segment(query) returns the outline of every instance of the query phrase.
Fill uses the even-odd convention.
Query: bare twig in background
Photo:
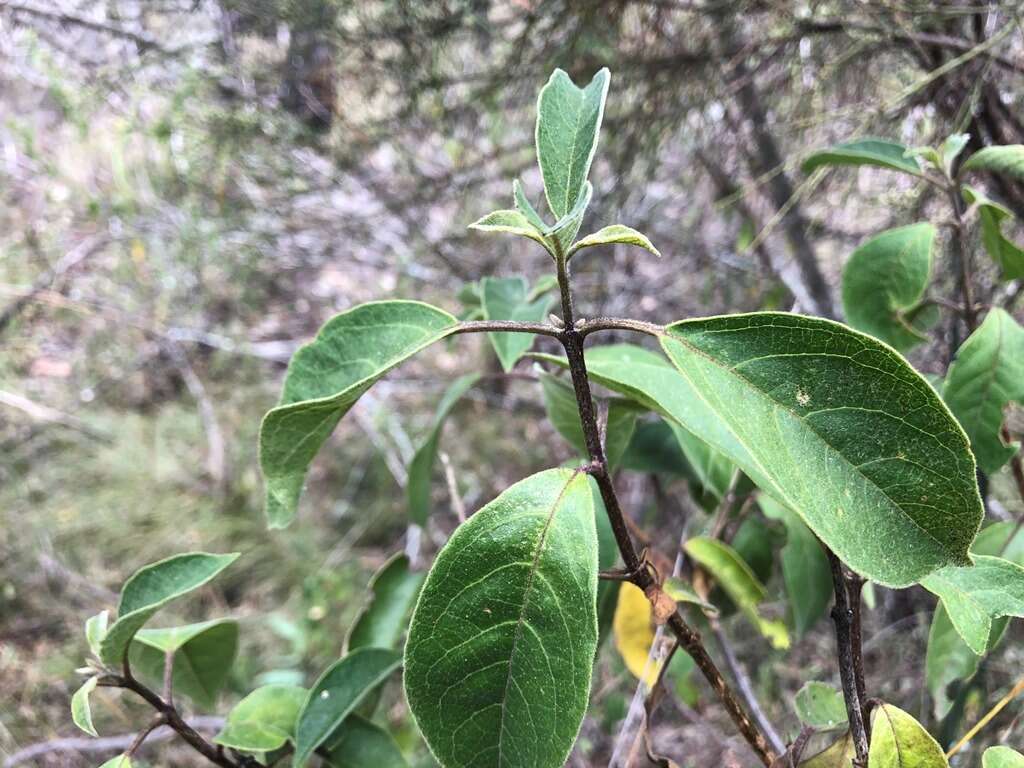
[[[16,409],[24,413],[36,422],[48,424],[55,424],[73,430],[93,439],[105,443],[113,442],[110,437],[94,429],[80,419],[72,415],[33,401],[21,395],[14,393],[0,390],[0,405],[5,405]]]

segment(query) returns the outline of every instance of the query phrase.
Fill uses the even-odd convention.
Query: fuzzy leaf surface
[[[361,648],[349,653],[326,670],[311,689],[298,717],[295,733],[295,753],[291,764],[296,768],[306,765],[315,750],[327,741],[338,727],[368,693],[375,688],[401,665],[401,657],[397,652],[380,648]]]
[[[596,602],[598,553],[592,492],[588,476],[571,470],[555,469],[538,473],[510,487],[459,527],[436,558],[414,611],[405,654],[405,690],[412,712],[434,755],[447,768],[474,766],[558,768],[569,754],[586,709],[597,638]]]
[[[888,230],[866,241],[853,252],[844,267],[842,279],[842,298],[845,316],[850,325],[901,350],[905,350],[925,340],[926,336],[904,316],[921,301],[931,277],[936,229],[927,222]]]
[[[610,78],[610,72],[606,68],[599,71],[585,88],[579,88],[563,70],[557,68],[539,94],[535,138],[537,153],[549,206],[556,219],[560,219],[573,209],[583,192],[597,145]]]
[[[112,667],[120,664],[134,636],[157,611],[170,602],[209,582],[240,556],[236,553],[219,555],[199,552],[177,555],[143,567],[126,581],[121,592],[117,620],[107,631],[100,644],[100,659]]]
[[[271,752],[284,746],[293,738],[298,715],[308,696],[308,690],[297,685],[264,685],[246,696],[229,712],[224,726],[214,739],[215,743],[234,749],[250,752]]]
[[[450,334],[457,325],[456,319],[446,311],[415,301],[385,301],[364,304],[335,316],[322,327],[315,339],[298,350],[289,364],[279,405],[266,414],[260,428],[260,461],[267,492],[266,509],[270,528],[286,527],[294,517],[309,465],[340,420],[367,390],[390,370],[417,352]]]
[[[992,308],[982,323],[961,346],[946,378],[943,396],[969,437],[980,468],[988,474],[993,474],[1003,467],[1020,446],[1004,444],[1000,433],[1006,406],[1013,402],[1024,403],[1024,329],[1004,309]]]
[[[821,540],[855,571],[884,585],[907,586],[943,566],[969,564],[967,550],[984,516],[967,437],[929,383],[893,350],[870,337],[831,321],[791,314],[768,312],[690,320],[670,325],[661,339],[662,347],[686,380],[666,409],[676,413],[682,424],[733,459],[761,488],[798,513]]]

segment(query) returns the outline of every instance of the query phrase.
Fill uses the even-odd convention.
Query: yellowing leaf
[[[948,763],[942,749],[932,736],[910,715],[897,707],[887,704],[881,704],[875,711],[868,762],[871,768],[948,768]]]
[[[636,677],[651,687],[657,679],[658,665],[653,664],[645,670],[651,646],[655,636],[651,605],[644,592],[632,583],[624,582],[621,586],[613,621],[613,634],[615,645],[629,671]]]

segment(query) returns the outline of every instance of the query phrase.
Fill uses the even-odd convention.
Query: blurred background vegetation
[[[970,133],[973,147],[1024,142],[1024,34],[1020,4],[986,1],[739,2],[731,0],[452,0],[426,3],[392,0],[0,0],[0,754],[73,732],[67,706],[86,647],[79,627],[87,616],[113,604],[121,580],[144,563],[190,548],[245,553],[221,584],[179,615],[198,619],[215,608],[243,618],[243,646],[228,695],[236,699],[258,680],[304,680],[337,654],[373,569],[408,542],[403,487],[408,462],[447,381],[474,368],[499,369],[483,340],[460,339],[402,368],[361,400],[314,468],[297,524],[282,533],[265,531],[255,440],[261,415],[275,402],[287,358],[331,314],[371,298],[420,298],[457,312],[460,287],[485,275],[542,277],[551,267],[541,250],[468,232],[465,225],[507,201],[509,180],[520,175],[534,200],[541,195],[532,149],[535,94],[556,65],[585,82],[602,65],[614,73],[597,164],[592,223],[620,221],[646,232],[665,257],[617,247],[578,258],[576,280],[580,311],[666,321],[692,315],[775,307],[836,316],[838,274],[845,256],[869,234],[925,216],[948,215],[930,187],[883,171],[804,176],[798,166],[808,149],[868,134],[933,145],[956,129]],[[544,418],[536,381],[495,375],[477,386],[449,423],[443,442],[463,502],[471,511],[519,477],[572,456]],[[928,719],[920,681],[932,599],[912,590],[881,595],[869,618],[868,677],[870,689]],[[798,726],[789,701],[803,679],[834,676],[831,629],[825,621],[784,655],[754,637],[735,640],[771,714],[791,735]],[[662,751],[742,766],[748,756],[702,685],[658,737]],[[570,765],[604,765],[635,684],[614,653],[599,662],[594,708]],[[674,541],[680,525],[641,475],[619,477],[630,507],[657,540]],[[433,521],[417,547],[428,561],[457,522],[447,484],[437,475]],[[1024,656],[1017,642],[987,660],[982,687],[998,691]],[[101,733],[129,732],[139,721],[137,708],[114,699],[96,714]],[[924,371],[941,372],[960,339],[953,328],[912,357]],[[981,273],[981,300],[1013,307],[1022,286]],[[398,703],[388,714],[414,761],[431,763]],[[985,188],[1019,215],[1024,215],[1024,186],[992,177]],[[63,753],[39,759],[39,765],[92,765],[90,757]],[[996,477],[989,512],[1012,515]],[[169,750],[158,764],[195,765],[188,752]],[[938,266],[951,284],[944,242]]]

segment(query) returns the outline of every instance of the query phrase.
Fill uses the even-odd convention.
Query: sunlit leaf
[[[907,148],[901,144],[883,139],[865,138],[839,144],[828,149],[815,151],[804,160],[802,167],[806,174],[822,166],[852,166],[867,165],[885,168],[921,176],[921,170],[916,158],[907,156]]]
[[[797,715],[803,724],[812,726],[817,729],[833,729],[846,724],[848,718],[843,694],[832,686],[822,682],[812,681],[805,684],[796,695],[794,703]]]
[[[390,370],[417,352],[450,334],[457,326],[456,318],[444,311],[415,301],[385,301],[364,304],[335,316],[322,327],[315,340],[299,349],[290,362],[279,405],[265,415],[260,430],[260,461],[267,489],[267,514],[270,528],[286,527],[294,517],[309,465],[337,424],[363,393]]]
[[[121,593],[117,620],[107,631],[100,644],[100,658],[106,664],[117,666],[121,663],[133,637],[155,613],[167,604],[209,582],[238,557],[237,553],[219,555],[199,552],[193,552],[174,556],[142,568],[126,581]]]
[[[888,230],[866,241],[852,253],[843,270],[842,285],[842,298],[845,316],[850,325],[901,350],[908,349],[928,338],[908,318],[908,313],[915,309],[922,298],[931,278],[935,229],[930,223],[920,223]]]
[[[257,689],[246,696],[229,712],[224,726],[214,739],[215,743],[230,748],[250,752],[269,752],[282,748],[293,738],[299,712],[308,696],[308,691],[303,687],[287,685],[267,685]]]
[[[401,657],[396,651],[380,648],[361,648],[349,653],[326,670],[312,687],[298,717],[295,732],[295,752],[292,765],[296,768],[306,765],[316,749],[320,747],[364,698],[401,665]]]
[[[202,708],[211,709],[216,702],[217,695],[227,681],[238,649],[238,623],[229,619],[218,619],[205,622],[167,629],[142,629],[135,636],[129,650],[129,657],[132,668],[142,679],[159,687],[164,679],[165,657],[168,652],[173,653],[172,684],[174,693],[186,696]]]
[[[610,78],[608,69],[601,69],[584,89],[580,89],[563,70],[557,68],[539,94],[535,137],[537,153],[549,205],[556,219],[562,218],[574,207],[582,194],[596,149]]]
[[[563,468],[538,473],[512,486],[459,527],[436,558],[415,609],[406,648],[404,681],[409,705],[426,740],[441,763],[449,768],[524,765],[555,768],[562,765],[572,746],[587,705],[597,634],[596,600],[598,557],[592,490],[587,475]]]
[[[409,558],[403,554],[398,554],[385,563],[374,576],[369,585],[371,597],[357,618],[347,638],[346,645],[349,651],[362,647],[396,648],[398,644],[426,574],[409,570]]]
[[[1018,451],[1018,444],[1008,445],[1003,442],[1000,432],[1004,419],[1004,410],[1010,402],[1024,403],[1024,330],[1004,309],[992,308],[982,323],[961,346],[947,376],[942,395],[969,437],[980,468],[989,475],[996,472]]]
[[[71,711],[74,724],[81,730],[94,737],[99,737],[93,725],[91,711],[90,696],[98,684],[98,677],[92,676],[73,694],[71,701]]]
[[[408,502],[410,519],[419,525],[425,525],[431,509],[431,479],[436,460],[440,438],[446,421],[452,410],[465,393],[476,384],[480,377],[476,372],[458,377],[445,391],[437,407],[432,425],[426,439],[419,445],[409,465],[406,491]]]
[[[868,761],[871,768],[949,768],[943,751],[937,742],[912,716],[900,709],[889,704],[880,704],[873,712],[872,733]]]

